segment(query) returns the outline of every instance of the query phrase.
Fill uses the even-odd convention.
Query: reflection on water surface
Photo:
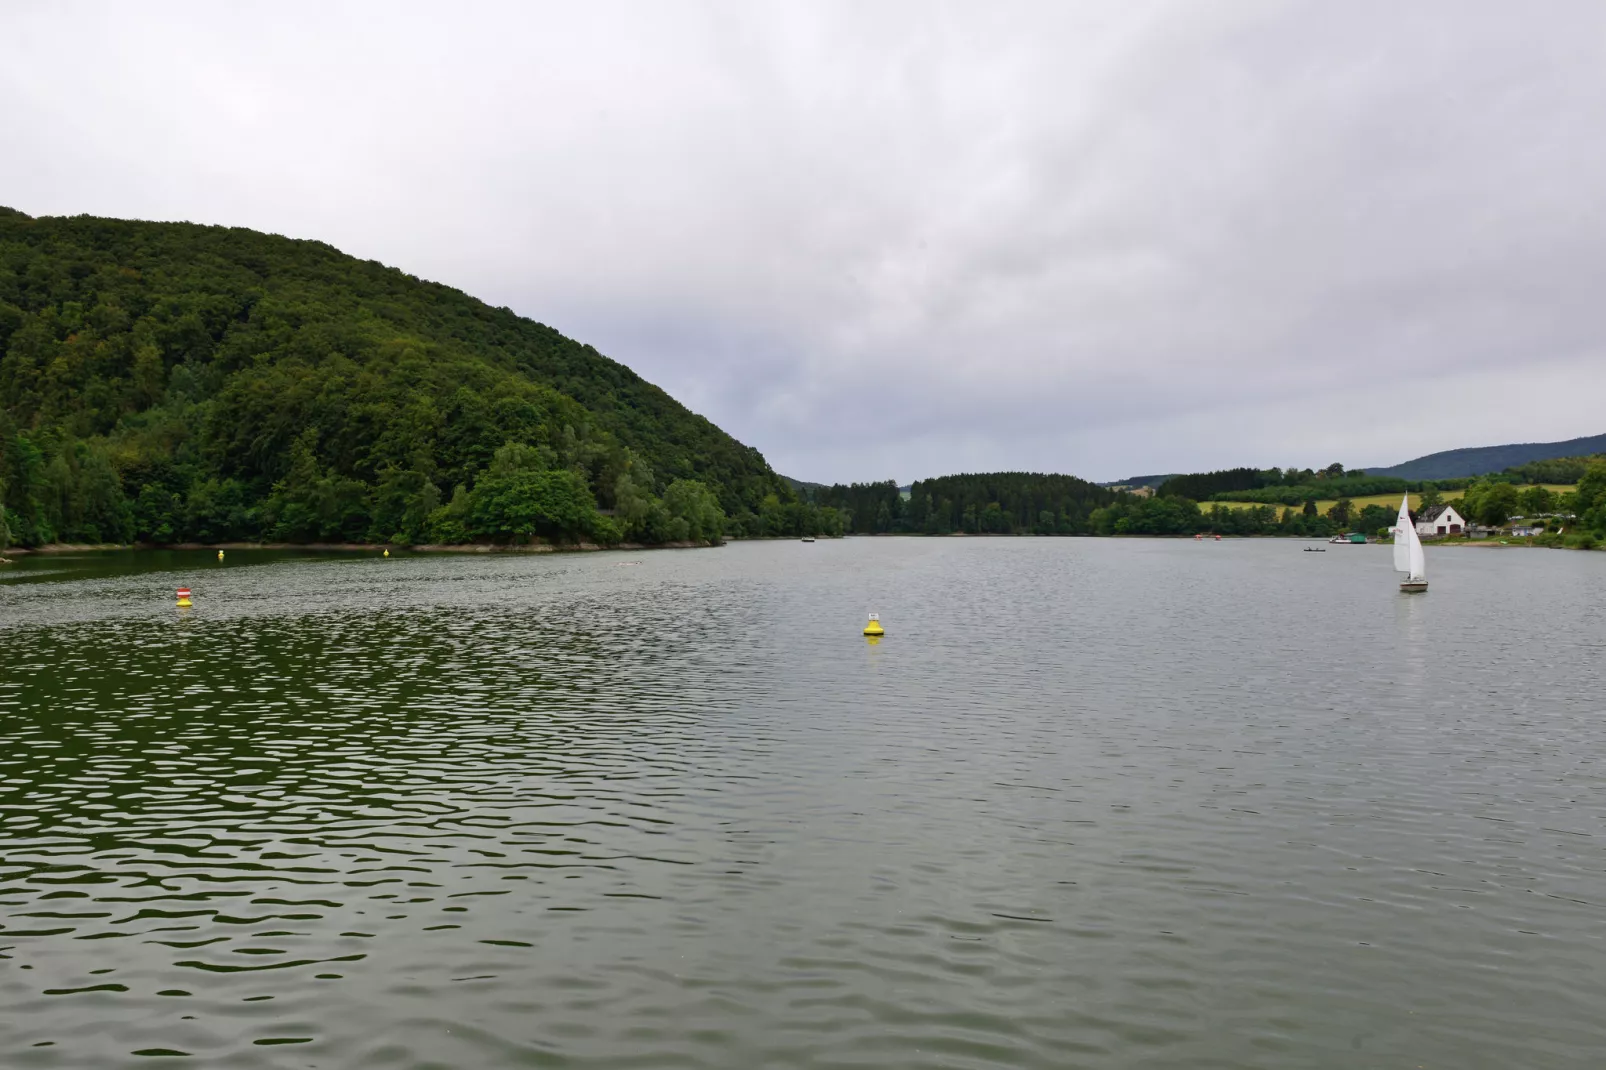
[[[0,575],[0,1049],[5,1067],[144,1066],[181,1053],[226,1067],[820,1066],[1109,1067],[1588,1066],[1605,1047],[1606,784],[1599,638],[1606,555],[1441,550],[1428,597],[1399,597],[1385,547],[1302,555],[1297,543],[1016,539],[859,539],[734,545],[717,551],[470,557],[257,554],[24,558]],[[860,635],[867,608],[880,611],[889,638],[871,647]],[[180,616],[171,592],[193,587],[196,609]]]

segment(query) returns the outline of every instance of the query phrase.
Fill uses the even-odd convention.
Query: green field
[[[1351,499],[1354,510],[1358,512],[1369,505],[1380,505],[1392,510],[1398,508],[1399,494],[1385,494],[1355,497]],[[1236,501],[1221,502],[1200,502],[1201,510],[1207,512],[1216,505],[1234,509],[1255,508],[1263,503]],[[1543,484],[1553,492],[1558,494],[1576,491],[1576,485]],[[1446,502],[1456,501],[1463,496],[1464,490],[1448,490],[1441,493]],[[1317,511],[1325,514],[1335,503],[1337,499],[1323,499],[1316,502]],[[1409,496],[1411,509],[1415,512],[1420,506],[1420,495],[1412,492]],[[1291,507],[1278,505],[1279,510]],[[1527,489],[1525,485],[1518,489]]]

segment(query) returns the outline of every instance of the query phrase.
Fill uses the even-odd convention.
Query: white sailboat
[[[1393,559],[1395,570],[1406,574],[1406,579],[1400,582],[1401,592],[1424,592],[1428,589],[1425,574],[1425,557],[1422,545],[1409,515],[1408,496],[1403,497],[1396,525],[1393,552]]]

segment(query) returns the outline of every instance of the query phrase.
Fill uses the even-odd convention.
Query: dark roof
[[[1448,503],[1433,506],[1419,513],[1418,518],[1423,521],[1432,521],[1437,519],[1437,518],[1452,507]]]

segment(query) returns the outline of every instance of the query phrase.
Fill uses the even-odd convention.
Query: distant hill
[[[814,493],[827,488],[825,484],[800,480],[788,476],[783,475],[779,477],[792,487],[803,500],[813,500]]]
[[[1431,454],[1390,467],[1367,467],[1366,474],[1374,476],[1389,476],[1407,479],[1442,479],[1473,476],[1499,472],[1508,468],[1540,460],[1588,455],[1606,452],[1606,434],[1550,443],[1524,443],[1455,449]]]
[[[1165,474],[1145,475],[1129,477],[1125,479],[1098,483],[1097,485],[1104,487],[1158,487],[1166,481],[1175,477],[1178,473]]]

